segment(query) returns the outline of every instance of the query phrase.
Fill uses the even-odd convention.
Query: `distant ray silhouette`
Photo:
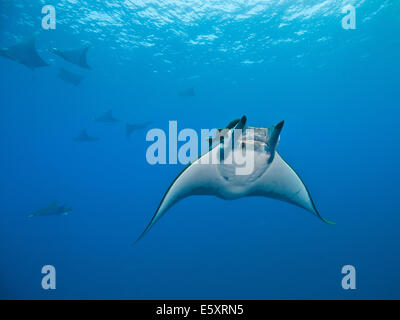
[[[127,139],[129,139],[133,132],[144,129],[150,125],[152,123],[150,122],[146,122],[144,123],[133,124],[127,123],[126,126],[126,135]]]
[[[94,142],[99,140],[99,138],[97,137],[92,137],[88,135],[86,129],[83,129],[78,136],[73,139],[76,142]]]
[[[115,123],[121,121],[117,119],[112,115],[112,110],[108,110],[107,112],[102,115],[99,116],[94,118],[94,121],[98,122],[107,123]]]
[[[32,70],[36,68],[49,66],[49,64],[42,59],[37,52],[35,45],[36,35],[27,38],[10,47],[0,48],[0,56],[4,57],[11,60],[24,65]]]
[[[72,84],[76,86],[78,86],[84,78],[84,76],[69,71],[63,68],[60,68],[59,70],[58,77],[64,81]]]
[[[185,90],[179,92],[178,95],[181,97],[193,97],[195,96],[195,92],[193,87],[191,88],[189,88]]]
[[[93,69],[88,65],[87,60],[87,52],[89,48],[87,45],[86,47],[77,49],[70,50],[66,50],[64,51],[57,48],[54,48],[50,49],[51,52],[59,56],[65,60],[69,62],[79,66],[82,68],[89,69]]]
[[[72,209],[73,208],[68,207],[65,205],[58,206],[57,201],[53,201],[51,204],[46,207],[36,211],[28,215],[29,218],[33,217],[42,216],[67,216]]]

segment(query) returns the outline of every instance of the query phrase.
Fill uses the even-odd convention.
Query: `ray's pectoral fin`
[[[134,244],[138,242],[151,228],[163,215],[166,211],[179,201],[189,196],[196,195],[217,195],[220,182],[219,175],[217,169],[217,165],[205,165],[201,163],[202,156],[184,169],[177,177],[170,186],[164,195],[156,211],[147,227],[135,242]],[[214,148],[211,152],[216,152],[217,148]]]
[[[263,175],[257,182],[251,194],[252,195],[262,196],[272,198],[283,201],[288,202],[303,208],[319,218],[326,223],[331,224],[336,224],[325,219],[319,214],[308,190],[303,182],[296,172],[282,159],[278,152],[275,151],[274,158],[269,167]]]

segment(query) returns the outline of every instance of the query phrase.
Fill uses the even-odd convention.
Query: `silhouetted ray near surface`
[[[35,44],[36,40],[36,36],[34,35],[26,38],[14,45],[8,47],[0,48],[0,56],[21,64],[24,65],[30,69],[33,70],[37,68],[49,66],[49,64],[43,60],[37,52]]]
[[[61,50],[57,48],[54,48],[50,49],[50,53],[51,52],[67,61],[80,67],[86,69],[93,69],[88,65],[87,58],[87,53],[90,47],[86,47],[77,49],[67,50]]]

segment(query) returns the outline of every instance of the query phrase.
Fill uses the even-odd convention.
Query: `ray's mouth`
[[[266,145],[267,145],[268,137],[268,132],[266,128],[248,127],[247,129],[246,127],[246,132],[243,136],[242,140],[246,143],[260,143]],[[252,131],[249,135],[248,129]]]

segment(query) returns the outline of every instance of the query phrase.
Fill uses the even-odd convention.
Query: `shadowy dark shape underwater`
[[[32,70],[34,70],[37,68],[49,66],[49,64],[42,59],[37,52],[35,44],[36,40],[36,34],[21,41],[16,44],[9,47],[0,48],[0,56],[21,64],[27,67]]]
[[[38,210],[28,215],[27,217],[46,216],[64,216],[68,215],[71,210],[72,212],[72,208],[70,208],[65,205],[57,206],[57,201],[53,201],[50,205],[44,208]]]
[[[77,49],[69,50],[61,50],[57,48],[53,48],[49,51],[65,60],[82,68],[91,70],[92,68],[88,65],[87,60],[87,53],[89,49],[89,46],[85,46],[87,47]]]

